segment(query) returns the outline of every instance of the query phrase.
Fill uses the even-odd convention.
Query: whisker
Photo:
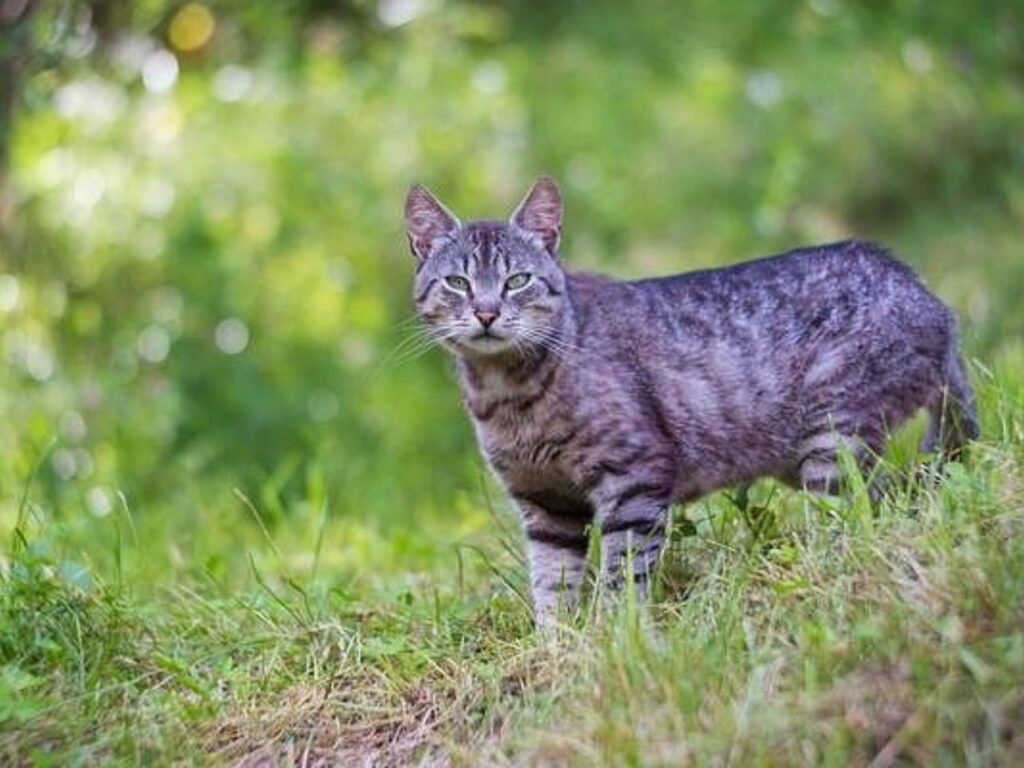
[[[407,362],[420,356],[433,347],[455,335],[454,329],[444,326],[439,328],[421,327],[414,329],[411,334],[397,343],[381,360],[372,372],[370,378],[374,379],[386,370]]]
[[[561,337],[556,329],[546,326],[539,327],[531,325],[517,324],[516,328],[520,336],[530,342],[546,349],[564,362],[573,352],[579,352],[581,348],[577,345]]]

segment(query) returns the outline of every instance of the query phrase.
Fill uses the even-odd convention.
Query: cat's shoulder
[[[628,284],[624,281],[615,279],[609,276],[591,272],[579,271],[566,271],[566,278],[574,297],[582,297],[592,295],[613,293]]]

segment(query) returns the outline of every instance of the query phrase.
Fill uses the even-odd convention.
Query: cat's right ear
[[[558,248],[561,233],[563,206],[560,192],[556,182],[549,176],[542,176],[534,184],[511,216],[510,223],[519,230],[527,235],[546,250],[550,255],[557,258]]]
[[[411,250],[414,256],[421,261],[427,259],[435,243],[449,236],[461,227],[459,220],[422,185],[416,184],[409,191],[405,206],[405,222]]]

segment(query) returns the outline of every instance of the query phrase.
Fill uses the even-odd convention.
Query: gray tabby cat
[[[462,223],[421,185],[410,190],[404,211],[411,248],[417,260],[414,294],[418,315],[430,335],[455,355],[459,381],[484,455],[520,509],[526,534],[537,621],[550,623],[560,602],[571,606],[584,576],[589,524],[600,528],[602,577],[613,590],[631,575],[641,593],[663,543],[667,509],[718,489],[768,475],[819,494],[838,491],[837,452],[845,446],[868,468],[884,447],[886,435],[922,407],[930,412],[933,423],[921,449],[953,456],[978,433],[972,395],[959,357],[955,317],[906,267],[876,246],[854,241],[814,247],[720,269],[628,282],[564,270],[558,256],[563,204],[554,180],[541,178],[508,220]]]

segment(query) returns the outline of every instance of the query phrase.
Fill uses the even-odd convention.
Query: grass
[[[322,764],[927,765],[1017,765],[1024,759],[1024,409],[1012,381],[992,374],[982,382],[986,440],[975,447],[969,466],[955,464],[894,491],[872,507],[863,495],[822,500],[761,484],[744,499],[722,493],[676,513],[655,604],[648,609],[593,610],[553,638],[536,638],[522,594],[524,573],[514,528],[500,501],[482,495],[476,504],[496,506],[483,529],[453,542],[441,531],[422,531],[428,553],[405,560],[372,548],[380,568],[359,573],[331,555],[348,547],[345,527],[323,510],[287,526],[265,527],[255,503],[239,498],[233,521],[205,509],[192,523],[209,526],[202,563],[192,562],[166,521],[137,519],[126,505],[102,519],[53,520],[33,507],[30,483],[4,558],[0,595],[0,762],[15,765],[198,763],[256,765]],[[892,462],[898,470],[912,435],[897,442]]]

